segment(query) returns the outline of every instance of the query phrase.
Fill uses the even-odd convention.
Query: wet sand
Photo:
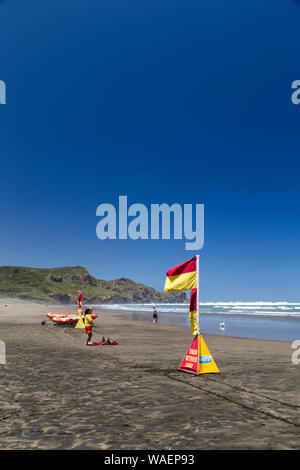
[[[76,309],[64,307],[47,308],[42,305],[0,306],[0,339],[6,343],[6,364],[0,366],[0,449],[109,449],[188,450],[201,449],[300,449],[300,365],[293,365],[291,361],[292,348],[290,343],[204,335],[205,340],[222,374],[196,377],[176,370],[193,339],[191,333],[186,328],[152,323],[151,313],[148,322],[131,321],[122,314],[106,311],[100,312],[94,331],[94,341],[108,336],[120,342],[118,346],[86,347],[84,330],[55,326],[48,320],[46,325],[41,325],[47,311],[76,313]]]

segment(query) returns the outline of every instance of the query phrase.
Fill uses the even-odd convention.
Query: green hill
[[[77,299],[77,291],[81,290],[83,294],[83,303],[99,304],[102,303],[140,303],[155,302],[159,303],[178,302],[183,302],[187,299],[184,292],[175,292],[169,293],[159,292],[152,288],[142,284],[138,284],[127,278],[121,278],[116,280],[110,281],[99,280],[89,274],[85,267],[68,267],[45,269],[25,267],[7,266],[0,266],[0,297],[6,297],[24,299],[40,302],[70,304],[76,303]]]

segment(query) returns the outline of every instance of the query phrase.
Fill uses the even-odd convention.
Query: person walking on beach
[[[92,315],[93,309],[91,308],[87,308],[84,313],[84,319],[85,329],[87,336],[87,340],[86,345],[92,345],[91,339],[92,337],[92,329],[94,325],[94,323]]]
[[[158,318],[158,314],[156,308],[157,307],[153,307],[153,323],[156,323]]]

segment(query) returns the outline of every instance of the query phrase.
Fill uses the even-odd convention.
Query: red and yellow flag
[[[190,298],[190,302],[189,317],[192,334],[195,335],[199,334],[197,318],[197,289],[192,289],[191,291]]]
[[[196,273],[197,269],[196,256],[191,259],[184,262],[172,268],[167,271],[167,276],[164,289],[166,291],[173,291],[188,290],[193,289],[197,287],[197,275]]]
[[[78,297],[78,314],[81,315],[82,301],[82,294],[81,291]]]

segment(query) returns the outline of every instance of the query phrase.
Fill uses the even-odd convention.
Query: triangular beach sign
[[[85,328],[85,326],[83,322],[82,317],[80,317],[75,327],[75,328],[79,328],[80,329]]]
[[[178,369],[178,370],[192,374],[197,375],[207,373],[219,373],[219,370],[214,361],[204,341],[203,337],[199,334],[192,343]]]

